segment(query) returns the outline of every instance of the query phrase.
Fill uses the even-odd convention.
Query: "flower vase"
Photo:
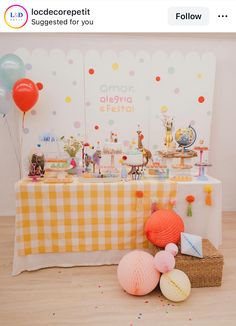
[[[68,170],[68,174],[73,175],[77,175],[77,165],[76,158],[74,157],[70,157],[69,159],[69,163],[72,167],[72,168]]]

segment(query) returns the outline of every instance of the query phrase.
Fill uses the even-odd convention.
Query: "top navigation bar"
[[[41,32],[108,33],[121,33],[125,32],[134,33],[159,32],[192,32],[236,32],[236,1],[232,0],[211,1],[197,0],[199,1],[189,0],[109,0],[86,0],[82,1],[78,0],[4,0],[0,2],[0,32],[16,33]]]

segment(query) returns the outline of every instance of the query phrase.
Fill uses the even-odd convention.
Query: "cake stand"
[[[197,151],[199,151],[200,155],[199,154],[200,160],[198,164],[199,165],[195,164],[196,167],[197,165],[199,168],[198,178],[199,177],[200,177],[202,173],[202,169],[203,157],[203,153],[206,151],[208,151],[208,147],[203,146],[204,141],[202,140],[200,140],[199,144],[200,145],[194,148]]]
[[[197,176],[197,180],[202,181],[207,181],[208,179],[208,178],[205,174],[205,168],[208,167],[212,166],[213,165],[206,162],[201,162],[203,163],[196,163],[195,166],[199,167],[200,174]]]
[[[74,179],[70,176],[68,176],[68,171],[74,167],[71,165],[67,166],[69,167],[61,168],[53,168],[51,167],[46,169],[46,172],[53,173],[53,175],[45,177],[44,180],[45,183],[71,183],[73,180]]]
[[[184,149],[183,148],[181,152],[176,152],[175,151],[174,158],[179,158],[180,160],[179,164],[172,165],[173,168],[176,169],[191,169],[192,167],[192,165],[191,164],[187,164],[185,163],[185,159],[189,159],[195,156],[191,151],[184,151]]]
[[[33,182],[37,182],[42,181],[42,177],[41,177],[37,175],[32,175],[34,176],[28,176],[29,179]]]

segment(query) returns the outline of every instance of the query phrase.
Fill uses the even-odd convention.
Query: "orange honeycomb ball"
[[[181,232],[184,232],[184,225],[183,221],[179,215],[172,210],[156,210],[150,217],[147,221],[145,225],[145,233],[148,240],[155,245],[159,247],[163,248],[169,243],[173,243],[178,244],[180,240],[180,236]]]

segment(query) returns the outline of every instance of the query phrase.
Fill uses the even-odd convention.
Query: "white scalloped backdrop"
[[[108,139],[111,131],[117,132],[120,140],[125,147],[129,146],[129,142],[136,138],[137,125],[140,124],[144,135],[144,144],[152,150],[163,147],[164,130],[162,120],[162,111],[167,111],[166,114],[174,117],[174,128],[186,127],[191,123],[198,133],[198,139],[204,139],[207,146],[210,139],[211,119],[213,107],[213,96],[215,77],[215,56],[209,52],[201,56],[194,52],[184,55],[178,52],[167,55],[163,52],[157,52],[153,54],[143,51],[134,54],[130,51],[116,52],[109,50],[103,52],[95,51],[89,51],[84,55],[78,50],[69,51],[66,53],[57,49],[48,52],[43,49],[36,49],[30,53],[27,49],[19,49],[15,52],[25,61],[27,72],[27,77],[37,82],[43,82],[44,88],[40,93],[40,98],[34,109],[26,115],[25,126],[23,133],[23,157],[28,156],[29,152],[39,141],[40,136],[46,133],[51,133],[58,137],[73,135],[81,137],[94,144],[98,141],[103,142]],[[49,152],[57,152],[56,143],[49,148],[45,144],[44,151]]]

